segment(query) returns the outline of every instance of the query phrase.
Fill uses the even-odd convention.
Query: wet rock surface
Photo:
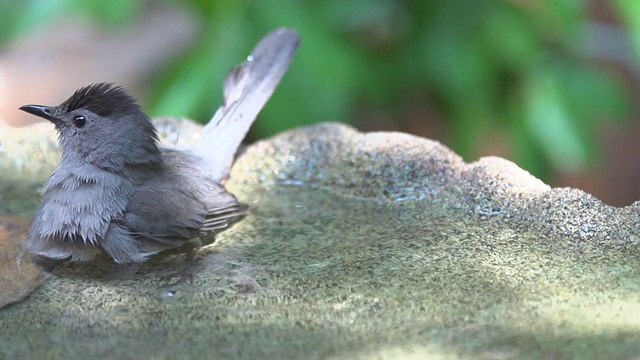
[[[218,236],[216,243],[199,251],[193,264],[186,261],[184,253],[161,255],[139,266],[118,267],[104,257],[89,263],[63,263],[25,301],[0,309],[0,355],[15,358],[84,358],[98,355],[104,358],[357,358],[486,358],[490,359],[563,358],[631,358],[640,352],[640,296],[638,204],[623,208],[608,207],[588,194],[572,189],[552,189],[505,159],[487,158],[468,164],[439,143],[396,132],[363,134],[340,124],[323,124],[295,130],[252,145],[240,156],[232,172],[229,187],[252,208],[249,216]],[[30,153],[35,145],[0,133],[2,170],[12,166],[12,178],[0,172],[4,213],[29,213],[37,202],[37,189],[21,175],[40,185],[56,163],[48,148],[20,163],[13,154]],[[165,139],[187,142],[191,135],[173,136],[188,123],[168,124],[163,125]],[[7,202],[7,190],[17,177],[25,198]],[[0,274],[16,271],[8,260],[1,263]],[[10,256],[16,247],[2,246],[0,258]],[[36,140],[37,148],[48,142]]]
[[[21,300],[30,294],[35,288],[41,284],[46,276],[44,272],[31,261],[31,256],[22,249],[21,245],[25,238],[29,223],[29,218],[19,217],[0,216],[0,308],[10,304]]]

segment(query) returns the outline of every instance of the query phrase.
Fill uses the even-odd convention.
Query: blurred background
[[[151,116],[178,115],[206,123],[222,100],[221,83],[228,69],[245,58],[258,40],[274,27],[285,26],[298,29],[303,42],[283,82],[251,130],[250,142],[294,127],[324,121],[346,122],[364,131],[383,130],[404,131],[437,140],[459,153],[469,162],[487,154],[507,158],[553,186],[579,187],[611,205],[628,205],[640,198],[640,127],[638,101],[640,97],[640,0],[435,0],[427,1],[369,0],[279,1],[178,0],[0,0],[0,120],[19,127],[38,120],[16,110],[23,103],[59,104],[77,88],[98,81],[116,82],[130,89]]]

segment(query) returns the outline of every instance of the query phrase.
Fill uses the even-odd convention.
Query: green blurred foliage
[[[442,140],[463,156],[477,154],[479,139],[497,129],[506,129],[517,163],[544,179],[551,169],[581,170],[597,157],[596,134],[602,122],[628,118],[630,109],[628,90],[612,70],[589,59],[585,50],[587,29],[589,25],[588,1],[572,0],[442,0],[420,1],[368,0],[308,0],[250,1],[204,0],[166,1],[171,6],[188,7],[202,24],[198,43],[158,76],[147,107],[152,115],[182,115],[206,122],[221,101],[221,84],[227,70],[247,55],[255,43],[271,29],[281,26],[297,28],[302,38],[302,46],[285,78],[252,130],[260,138],[300,125],[324,121],[351,121],[363,105],[390,113],[397,113],[404,97],[413,94],[424,94],[426,103],[435,105],[449,127],[450,138]],[[6,41],[66,12],[73,12],[101,20],[102,24],[113,27],[133,26],[148,2],[129,0],[35,0],[23,2],[0,0],[0,41]],[[640,50],[640,1],[618,0],[613,3],[620,12],[636,46]]]
[[[100,20],[102,25],[114,27],[132,25],[142,10],[142,2],[130,0],[112,0],[108,1],[94,0],[0,0],[0,44],[8,41],[30,31],[34,31],[66,14]]]

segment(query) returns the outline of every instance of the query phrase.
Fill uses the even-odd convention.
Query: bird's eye
[[[84,127],[86,123],[86,118],[83,116],[79,116],[76,116],[73,121],[75,127],[80,128]]]

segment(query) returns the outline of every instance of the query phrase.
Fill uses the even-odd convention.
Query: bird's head
[[[157,132],[150,119],[141,109],[133,97],[121,87],[108,83],[97,83],[79,89],[69,98],[58,106],[28,105],[20,107],[21,110],[48,120],[54,124],[59,134],[59,143],[65,157],[78,161],[84,161],[105,169],[116,170],[128,164],[134,165],[160,162],[160,153],[157,145],[158,139]]]

